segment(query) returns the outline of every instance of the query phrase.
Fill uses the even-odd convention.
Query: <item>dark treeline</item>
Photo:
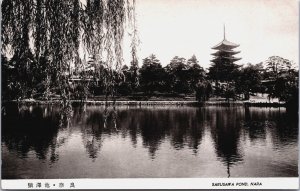
[[[135,99],[146,99],[150,96],[193,97],[200,101],[205,101],[212,97],[220,97],[233,100],[240,99],[248,100],[253,93],[267,93],[270,98],[275,97],[293,104],[298,100],[298,71],[292,68],[292,62],[277,56],[271,56],[264,64],[252,64],[242,67],[227,60],[221,55],[220,62],[212,64],[208,70],[204,70],[199,64],[197,58],[193,55],[189,60],[176,56],[168,63],[163,64],[153,55],[143,59],[143,63],[138,66],[137,51],[138,41],[135,13],[135,0],[111,0],[107,1],[93,0],[88,0],[84,3],[79,0],[52,1],[40,0],[3,0],[1,7],[2,12],[1,33],[2,45],[1,49],[2,79],[2,100],[43,99],[47,100],[55,98],[60,99],[65,103],[72,99],[95,99],[95,95],[115,98],[119,96]],[[122,52],[123,52],[122,41],[126,28],[131,32],[131,61],[128,66],[124,66]],[[79,55],[80,47],[87,51],[88,55],[92,55],[91,61],[87,62],[81,59]]]
[[[286,59],[276,56],[271,57],[263,63],[255,64],[248,64],[242,67],[233,63],[216,65],[215,63],[207,70],[200,66],[198,60],[194,55],[187,60],[184,58],[175,56],[164,68],[154,54],[144,59],[140,69],[131,65],[130,67],[124,66],[122,70],[125,76],[124,81],[119,83],[118,90],[121,95],[135,95],[139,93],[149,96],[153,95],[186,96],[195,96],[198,101],[205,101],[212,97],[218,97],[236,100],[249,100],[251,95],[258,93],[267,94],[269,98],[279,98],[279,100],[288,102],[293,101],[294,104],[298,97],[298,71],[292,67],[293,63]]]
[[[164,68],[157,57],[153,54],[143,60],[141,67],[138,66],[137,62],[131,62],[130,66],[124,65],[121,70],[122,76],[107,69],[104,64],[96,64],[93,59],[86,63],[85,69],[75,68],[68,73],[70,88],[71,99],[92,99],[96,96],[105,96],[107,93],[112,91],[107,88],[113,87],[115,97],[125,97],[136,100],[141,99],[145,100],[151,96],[162,97],[176,97],[195,96],[198,101],[205,101],[212,97],[218,97],[235,100],[249,100],[250,96],[259,93],[267,94],[271,98],[280,98],[278,100],[295,103],[298,99],[298,71],[292,68],[292,62],[277,56],[273,56],[263,63],[255,64],[248,64],[243,67],[232,63],[228,65],[213,65],[207,70],[200,66],[199,62],[195,56],[188,59],[176,56]],[[40,61],[38,65],[33,58],[29,68],[30,72],[25,76],[17,69],[13,58],[8,61],[6,57],[2,56],[2,75],[3,99],[7,100],[16,99],[32,98],[39,99],[47,99],[55,97],[56,91],[55,86],[51,89],[47,89],[47,72],[43,67],[47,64]],[[105,76],[113,75],[115,84],[107,85]],[[25,88],[19,84],[26,84]]]

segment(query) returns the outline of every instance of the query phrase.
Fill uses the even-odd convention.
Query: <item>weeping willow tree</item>
[[[44,96],[47,97],[51,94],[58,94],[65,103],[70,99],[70,95],[71,87],[68,81],[70,73],[69,71],[71,64],[79,60],[79,52],[82,48],[95,58],[95,65],[103,64],[108,72],[102,73],[97,70],[94,75],[104,77],[106,90],[108,94],[113,96],[115,93],[115,85],[116,81],[121,75],[121,68],[123,61],[122,41],[126,27],[131,28],[133,32],[132,45],[132,52],[133,59],[136,59],[136,31],[134,7],[135,5],[135,0],[29,0],[3,0],[1,5],[2,13],[2,27],[1,31],[2,47],[2,54],[11,55],[12,57],[11,62],[15,71],[16,81],[14,85],[23,91],[19,97],[26,98],[33,96],[36,87],[42,86]]]

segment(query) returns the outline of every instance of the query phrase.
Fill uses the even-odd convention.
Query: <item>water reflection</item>
[[[95,164],[98,158],[109,166],[111,159],[106,159],[107,155],[118,156],[118,153],[111,153],[115,149],[122,149],[118,152],[130,152],[143,160],[129,161],[128,162],[144,165],[143,149],[147,149],[149,161],[164,163],[171,155],[176,157],[171,159],[181,165],[190,165],[185,161],[192,160],[201,163],[223,163],[224,171],[218,173],[219,169],[214,176],[218,176],[226,171],[227,177],[232,175],[231,168],[246,165],[249,157],[246,153],[252,151],[253,148],[244,146],[248,140],[253,144],[264,145],[271,143],[272,148],[278,152],[283,152],[288,148],[297,153],[298,131],[298,118],[292,117],[283,109],[273,108],[215,107],[205,107],[199,108],[191,107],[104,107],[83,105],[72,109],[69,108],[65,111],[55,106],[29,106],[6,105],[5,110],[5,116],[2,112],[2,142],[3,158],[7,157],[12,153],[17,153],[17,158],[25,159],[34,157],[42,161],[48,161],[52,164],[59,163],[61,154],[68,154],[68,157],[77,157],[72,154],[76,150],[76,155],[86,155]],[[216,157],[211,156],[211,161],[203,161],[201,153],[209,152],[211,143]],[[15,161],[4,161],[3,178],[9,178],[5,169]],[[133,150],[118,142],[129,139]],[[295,176],[297,171],[289,170],[284,176]],[[74,136],[77,142],[74,149],[68,142],[70,138],[74,143]],[[185,157],[176,159],[178,152],[185,152]],[[286,163],[283,158],[278,158],[277,164]],[[261,172],[263,176],[273,175],[272,172]],[[124,156],[124,163],[128,160],[135,160],[128,156]],[[111,152],[104,145],[110,143]],[[63,153],[58,151],[61,147],[64,151]],[[85,150],[80,150],[82,145]],[[200,177],[202,172],[197,172]],[[292,162],[297,161],[293,157]],[[151,169],[141,169],[146,171]]]
[[[217,155],[222,162],[226,165],[228,177],[230,177],[230,167],[243,160],[243,157],[240,150],[239,143],[241,127],[240,123],[242,118],[244,117],[243,108],[235,108],[225,107],[209,114],[212,116],[210,127],[212,136],[215,144],[215,148]]]
[[[87,110],[86,104],[78,106],[80,107],[75,107],[74,112],[74,116],[73,120],[74,126],[79,126],[81,134],[83,144],[89,157],[94,161],[97,158],[100,151],[103,140],[103,134],[111,135],[110,134],[118,132],[117,123],[117,112],[115,107],[109,109],[106,105],[103,110],[102,106],[100,109]]]
[[[55,151],[55,147],[60,144],[57,142],[58,128],[58,118],[59,116],[55,114],[57,112],[51,107],[47,108],[35,107],[20,107],[17,105],[6,106],[6,115],[2,117],[3,121],[2,130],[2,142],[4,142],[7,147],[8,151],[17,151],[18,157],[23,158],[27,158],[29,151],[34,150],[37,158],[40,159],[45,160],[47,155],[50,150],[51,152],[51,158],[50,160],[54,162],[57,158]]]
[[[262,141],[266,139],[267,130],[270,131],[273,143],[275,147],[284,145],[289,144],[292,142],[297,142],[298,138],[298,116],[293,113],[291,114],[287,113],[284,108],[267,108],[263,110],[256,108],[249,108],[245,107],[245,117],[243,125],[245,129],[249,135],[250,140],[254,142],[255,141],[261,139]]]

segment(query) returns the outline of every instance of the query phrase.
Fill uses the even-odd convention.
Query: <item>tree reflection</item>
[[[267,117],[273,119],[269,121],[269,124],[268,129],[270,132],[272,139],[271,139],[273,143],[274,147],[274,149],[278,149],[281,148],[286,145],[293,144],[298,144],[298,117],[297,115],[286,112],[281,107],[281,110],[277,109],[278,110],[270,110]]]
[[[34,151],[37,158],[43,160],[47,159],[47,156],[51,149],[51,153],[55,153],[56,144],[56,140],[58,132],[58,118],[59,116],[52,113],[51,115],[46,115],[46,108],[38,107],[28,107],[24,106],[20,107],[17,105],[12,104],[6,106],[6,115],[2,115],[2,141],[7,147],[9,151],[16,151],[20,158],[27,158],[27,156],[30,151]],[[50,154],[54,156],[56,154]]]
[[[104,127],[104,119],[102,113],[98,112],[94,112],[86,116],[88,117],[84,119],[84,125],[81,125],[81,131],[83,143],[86,150],[90,158],[94,161],[97,157],[102,145],[102,134]]]
[[[198,151],[198,146],[200,145],[202,138],[204,129],[204,125],[206,120],[206,114],[203,108],[189,108],[185,109],[178,109],[176,110],[174,109],[170,111],[169,120],[170,132],[171,138],[171,142],[174,148],[179,150],[185,148],[183,147],[187,146],[194,151],[193,152],[195,155]]]
[[[245,118],[243,126],[248,133],[250,141],[261,140],[266,141],[267,133],[270,133],[273,143],[275,149],[283,145],[288,144],[292,142],[297,142],[298,138],[298,115],[290,115],[290,113],[285,111],[285,108],[269,108],[262,110],[259,108],[251,108],[245,107]]]
[[[143,143],[144,147],[148,148],[150,156],[153,160],[155,158],[155,154],[159,147],[159,146],[166,135],[168,127],[169,127],[165,120],[160,120],[165,118],[166,113],[163,113],[160,109],[159,111],[155,111],[148,109],[150,110],[144,110],[143,113],[142,117],[140,121],[141,125],[140,124],[141,131],[141,135],[143,139]]]
[[[211,131],[213,139],[215,144],[215,148],[217,155],[227,168],[228,177],[230,177],[230,167],[234,165],[243,160],[242,156],[240,152],[239,144],[240,134],[240,122],[242,118],[240,110],[236,109],[224,108],[222,109],[220,108],[213,111],[210,111],[213,118],[211,122]]]
[[[169,125],[171,129],[171,142],[174,148],[178,150],[184,148],[186,141],[187,136],[187,132],[189,128],[189,122],[190,116],[185,112],[181,112],[175,111],[175,112],[169,115]]]
[[[207,123],[207,118],[208,118],[206,110],[204,108],[201,108],[197,109],[194,115],[188,115],[190,116],[189,123],[189,136],[188,143],[189,147],[193,149],[194,154],[197,154],[199,145],[201,144],[202,139],[204,131],[205,124]]]
[[[61,106],[60,113],[59,127],[68,127],[70,126],[71,118],[73,115],[73,111],[71,103],[66,103]]]
[[[141,119],[143,115],[141,111],[140,110],[135,108],[131,108],[129,113],[127,109],[120,109],[118,112],[118,126],[119,126],[122,133],[126,135],[128,133],[132,143],[133,147],[137,148],[136,147],[138,142],[138,137],[140,133],[140,119]]]
[[[269,124],[269,121],[267,121],[268,118],[263,115],[265,114],[261,114],[254,111],[256,110],[251,109],[251,113],[249,107],[245,107],[245,118],[243,122],[243,128],[247,131],[248,131],[250,141],[254,141],[260,139],[265,140],[266,138],[266,128]]]
[[[81,119],[84,125],[81,125],[81,131],[83,143],[86,150],[90,158],[94,161],[98,156],[102,146],[102,143],[104,139],[104,134],[111,135],[112,133],[116,133],[119,131],[117,127],[117,111],[115,107],[114,106],[111,110],[106,104],[104,108],[104,111],[102,107],[89,111],[79,112],[78,111],[79,115],[83,115],[84,112],[86,117],[82,118]],[[76,116],[75,114],[75,118],[79,118]]]
[[[137,134],[140,133],[143,142],[143,146],[148,149],[150,158],[155,159],[157,151],[164,140],[170,140],[171,145],[178,150],[182,149],[186,146],[193,150],[194,153],[197,153],[198,147],[201,141],[204,127],[205,120],[205,116],[196,108],[182,109],[174,107],[160,107],[158,108],[151,108],[131,109],[129,115],[128,113],[129,111],[120,112],[120,123],[122,124],[122,128],[128,129],[133,144],[137,144],[136,143]]]
[[[58,148],[64,145],[71,135],[79,136],[84,149],[83,153],[93,162],[100,156],[101,150],[105,141],[110,143],[114,140],[129,141],[136,153],[140,152],[148,153],[147,159],[160,160],[158,155],[165,156],[165,148],[170,149],[166,152],[179,152],[179,150],[189,151],[193,155],[198,155],[200,148],[212,148],[206,142],[212,139],[213,147],[219,161],[224,165],[229,177],[231,168],[243,161],[242,143],[246,140],[255,141],[265,141],[270,138],[272,146],[276,149],[280,149],[287,144],[296,143],[298,138],[298,118],[291,118],[284,110],[270,109],[235,107],[177,107],[173,106],[137,107],[126,107],[90,106],[82,105],[63,109],[53,106],[33,106],[29,107],[25,106],[10,105],[5,107],[5,116],[2,112],[2,142],[7,148],[9,152],[17,153],[19,158],[33,157],[28,154],[35,153],[35,158],[55,164],[60,158]],[[201,157],[193,156],[191,160],[201,160]],[[200,147],[203,139],[205,139],[205,145]],[[120,149],[128,149],[126,145]],[[161,148],[162,153],[158,152]]]

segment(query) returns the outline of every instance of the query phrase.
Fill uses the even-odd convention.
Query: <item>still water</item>
[[[19,106],[8,105],[2,115],[2,178],[6,179],[35,178],[85,178],[162,177],[287,177],[298,176],[298,120],[297,115],[291,116],[284,108],[224,107],[155,106],[147,107],[122,106],[105,108],[101,106],[74,107],[68,120],[64,120],[57,106]]]

